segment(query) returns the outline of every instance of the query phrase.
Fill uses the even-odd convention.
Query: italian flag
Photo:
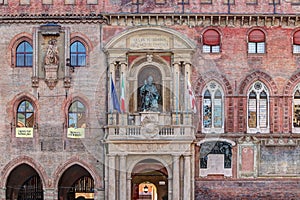
[[[121,112],[125,113],[123,112],[127,111],[125,109],[125,93],[124,78],[122,74],[121,92]]]

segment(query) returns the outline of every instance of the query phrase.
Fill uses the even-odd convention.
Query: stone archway
[[[75,164],[71,166],[62,174],[62,175],[59,180],[58,185],[58,199],[61,200],[65,200],[86,199],[93,200],[94,198],[94,180],[91,175],[86,169],[79,165]]]
[[[167,200],[168,198],[168,173],[166,167],[160,162],[156,160],[152,159],[146,159],[137,163],[133,169],[131,175],[131,198],[132,200],[145,199],[152,199],[153,195],[144,191],[141,191],[140,188],[141,184],[147,185],[148,182],[148,186],[149,185],[153,184],[155,186],[156,190],[157,199],[162,200]]]
[[[27,164],[21,164],[13,169],[10,173],[7,179],[6,186],[6,199],[8,200],[12,200],[19,199],[17,200],[29,199],[42,200],[43,198],[43,186],[42,181],[37,171],[33,168]]]

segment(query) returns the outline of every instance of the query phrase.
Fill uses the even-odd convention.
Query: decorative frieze
[[[164,26],[169,25],[169,26],[176,25],[185,25],[190,27],[205,26],[233,26],[237,27],[242,26],[288,26],[295,27],[299,25],[300,23],[299,17],[296,15],[261,15],[255,14],[251,15],[239,14],[241,15],[211,14],[154,14],[133,14],[129,15],[125,14],[111,15],[107,15],[108,20],[108,24],[113,25],[129,26],[152,25],[160,25]]]

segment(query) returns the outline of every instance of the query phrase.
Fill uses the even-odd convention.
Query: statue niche
[[[48,41],[48,45],[46,53],[44,60],[45,78],[45,80],[50,89],[53,89],[58,79],[58,75],[59,59],[59,51],[57,45],[57,40],[55,39],[51,39]]]
[[[158,107],[158,101],[160,97],[160,96],[157,89],[155,85],[153,85],[153,79],[151,75],[150,77],[149,75],[148,80],[145,80],[144,85],[140,88],[141,104],[141,111],[152,111],[156,112],[159,110]]]
[[[138,92],[138,110],[142,112],[146,112],[149,111],[153,112],[157,112],[161,111],[162,103],[161,86],[160,81],[161,83],[161,75],[159,70],[155,67],[148,67],[143,69],[142,69],[140,73],[139,74],[139,87],[140,85]]]

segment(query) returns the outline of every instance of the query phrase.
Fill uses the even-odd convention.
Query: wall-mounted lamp
[[[145,193],[148,193],[148,186],[146,184],[143,189],[144,194]]]
[[[71,73],[74,73],[75,69],[75,67],[71,65],[70,60],[70,58],[67,58],[66,61],[66,66],[68,66]]]

